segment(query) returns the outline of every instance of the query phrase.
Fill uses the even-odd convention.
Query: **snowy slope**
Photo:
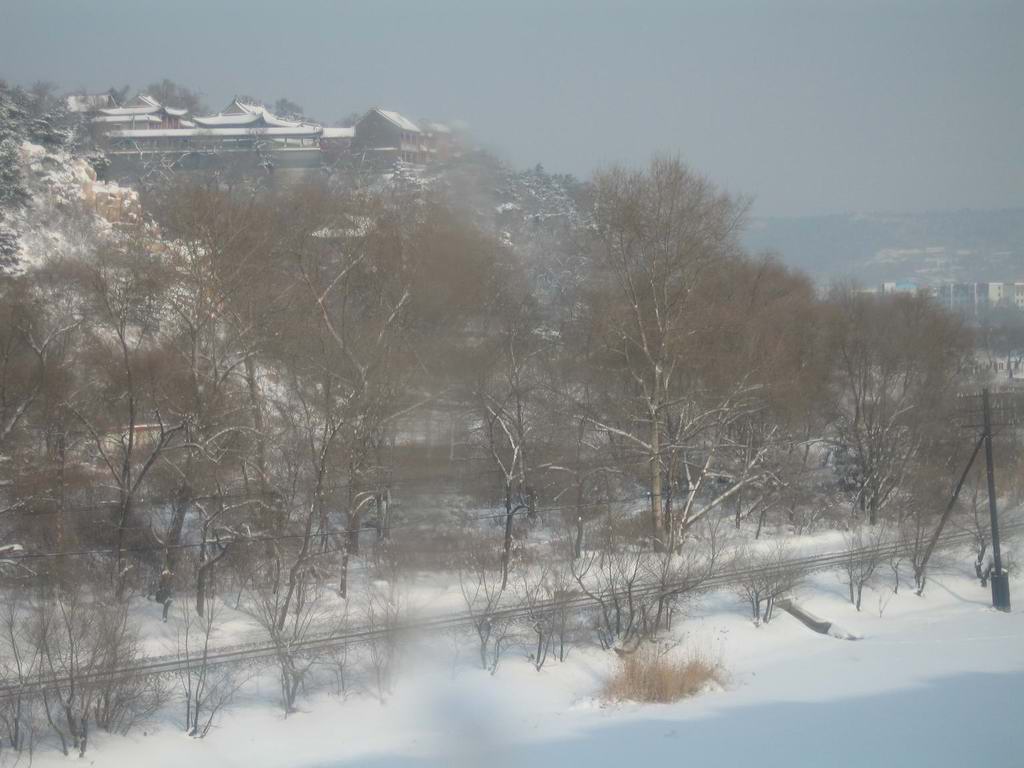
[[[25,141],[19,147],[19,160],[28,198],[25,205],[6,212],[5,225],[15,233],[18,242],[17,269],[28,269],[50,260],[83,255],[89,252],[99,238],[109,235],[117,223],[137,223],[141,218],[138,196],[134,190],[114,183],[97,181],[95,172],[87,160],[67,150],[51,148]]]
[[[442,639],[420,639],[408,648],[395,695],[383,706],[368,694],[355,693],[344,701],[325,695],[303,702],[304,711],[285,719],[273,705],[274,683],[262,678],[204,741],[189,740],[170,721],[128,737],[95,736],[85,761],[95,766],[189,766],[193,768],[257,766],[411,768],[415,766],[547,766],[708,765],[957,766],[978,763],[1021,765],[1019,688],[1024,681],[1024,609],[1003,615],[988,608],[988,595],[963,565],[935,574],[924,597],[884,590],[866,596],[864,613],[853,611],[835,574],[820,574],[800,593],[805,606],[865,637],[854,643],[814,634],[784,614],[760,629],[752,626],[735,597],[725,592],[709,596],[676,631],[681,642],[719,657],[730,675],[726,689],[672,705],[603,705],[596,697],[615,657],[595,649],[575,649],[565,664],[550,663],[538,674],[524,658],[509,655],[493,678],[473,667],[473,649]],[[66,759],[50,751],[35,755],[34,766],[66,765]],[[1013,593],[1024,598],[1024,582],[1015,580]],[[888,601],[879,617],[879,597]]]

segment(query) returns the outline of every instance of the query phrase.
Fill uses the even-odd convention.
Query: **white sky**
[[[375,104],[400,111],[412,118],[464,119],[475,135],[516,165],[543,165],[582,176],[609,162],[643,163],[656,150],[673,151],[732,191],[755,196],[755,215],[792,215],[860,211],[1024,207],[1024,2],[717,0],[615,3],[598,0],[374,2],[228,0],[0,0],[0,77],[24,84],[40,79],[96,90],[125,83],[138,87],[166,76],[200,90],[215,109],[240,92],[272,100],[286,95],[319,119],[331,120]]]

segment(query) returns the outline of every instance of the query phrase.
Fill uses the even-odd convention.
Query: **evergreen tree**
[[[22,205],[27,201],[28,195],[21,172],[19,158],[19,147],[25,136],[26,113],[23,106],[23,100],[17,90],[0,81],[0,212]]]

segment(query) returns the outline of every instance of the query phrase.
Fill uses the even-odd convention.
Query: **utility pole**
[[[992,444],[992,425],[990,395],[988,388],[982,390],[983,422],[983,438],[985,446],[989,507],[991,519],[991,533],[994,571],[991,577],[992,603],[995,609],[1010,612],[1010,595],[1008,574],[1002,568],[996,493]]]
[[[915,579],[917,586],[917,595],[922,594],[925,582],[927,565],[934,550],[940,538],[945,525],[957,502],[959,495],[982,446],[985,442],[984,434],[976,444],[973,452],[959,480],[956,485],[936,528],[926,548],[919,564],[915,565]]]

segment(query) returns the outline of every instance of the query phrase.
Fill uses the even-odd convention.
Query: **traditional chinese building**
[[[278,170],[311,170],[321,166],[321,126],[280,118],[262,106],[245,103],[236,98],[226,108],[216,115],[186,119],[182,116],[175,122],[162,120],[164,113],[145,104],[124,108],[101,117],[132,119],[129,123],[120,122],[105,132],[106,148],[116,175],[140,175],[157,166],[162,171],[204,171],[231,166],[234,171],[243,172],[247,169],[271,172]]]
[[[426,164],[429,160],[430,151],[427,138],[416,124],[398,112],[374,108],[366,113],[355,126],[355,133],[352,143],[352,151],[356,161],[376,165],[390,165],[399,160],[416,164]]]
[[[166,107],[144,93],[124,105],[97,109],[92,121],[98,142],[105,149],[111,161],[111,177],[145,177],[155,169],[162,173],[173,171],[200,171],[228,167],[272,172],[279,170],[307,171],[335,167],[352,162],[382,169],[400,161],[420,165],[450,154],[452,145],[450,128],[440,123],[426,123],[424,129],[397,112],[375,108],[368,111],[354,127],[324,127],[310,122],[281,118],[262,105],[235,98],[215,116],[189,116],[185,110]]]
[[[148,95],[141,94],[122,106],[97,109],[97,114],[91,121],[102,133],[117,130],[160,129],[194,128],[194,123],[187,119],[187,110],[166,107]]]

